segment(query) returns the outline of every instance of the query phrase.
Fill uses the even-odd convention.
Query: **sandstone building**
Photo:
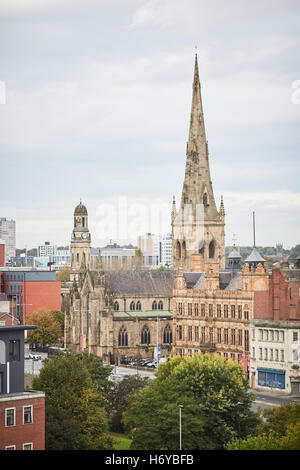
[[[260,365],[256,363],[257,353],[253,353],[250,333],[257,319],[281,321],[282,312],[289,312],[288,318],[283,315],[283,321],[293,321],[293,334],[300,320],[299,299],[299,282],[290,283],[285,276],[278,295],[277,273],[270,276],[267,264],[254,245],[251,253],[242,265],[238,249],[234,246],[228,258],[228,266],[225,268],[225,211],[222,197],[218,211],[215,200],[210,175],[208,145],[206,139],[198,67],[196,55],[195,64],[189,138],[187,146],[185,175],[180,204],[177,211],[174,198],[171,213],[173,259],[171,270],[104,270],[99,252],[96,262],[92,264],[90,254],[91,238],[88,227],[88,211],[81,202],[75,209],[71,246],[71,282],[63,288],[65,311],[65,346],[101,356],[105,362],[120,363],[124,356],[138,360],[158,353],[165,358],[171,354],[190,355],[209,352],[242,363],[253,387],[261,383]],[[297,381],[297,371],[294,367],[293,381]]]

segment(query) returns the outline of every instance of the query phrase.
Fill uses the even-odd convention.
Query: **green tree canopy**
[[[68,354],[56,353],[53,358],[46,360],[39,376],[33,379],[33,388],[46,392],[46,450],[91,450],[111,448],[111,441],[107,433],[108,429],[107,416],[103,404],[103,397],[98,391],[98,386],[92,379],[88,369],[80,356],[73,353]]]
[[[161,449],[174,450],[179,448],[179,428],[178,423],[179,405],[182,405],[182,448],[190,450],[203,449],[224,449],[227,443],[234,437],[244,437],[255,432],[257,425],[260,421],[259,415],[250,410],[253,399],[248,393],[248,385],[241,366],[218,356],[211,357],[208,353],[192,357],[174,357],[159,366],[156,376],[156,380],[151,381],[148,386],[129,397],[129,405],[123,416],[123,420],[126,431],[132,435],[132,449],[144,449],[148,450]]]
[[[61,330],[61,336],[65,335],[64,334],[64,325],[65,317],[64,315],[61,311],[57,310],[51,310],[51,312],[55,320],[60,324]]]
[[[227,449],[230,450],[300,450],[300,421],[296,424],[291,424],[287,425],[285,434],[281,435],[272,430],[268,433],[263,433],[256,436],[250,436],[246,439],[240,442],[236,439],[233,439],[228,445]]]
[[[118,432],[123,432],[124,429],[121,423],[122,413],[126,411],[130,395],[143,388],[146,387],[150,379],[147,377],[142,377],[139,375],[128,375],[123,378],[120,382],[114,383],[113,388],[110,395],[110,419],[111,431]]]
[[[281,436],[285,435],[287,431],[287,427],[292,424],[300,424],[300,404],[295,404],[287,403],[275,408],[267,409],[263,410],[263,414],[265,421],[260,424],[258,428],[258,434],[267,434],[271,432],[271,431],[275,432]]]

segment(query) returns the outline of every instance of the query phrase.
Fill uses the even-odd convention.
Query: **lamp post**
[[[181,410],[183,407],[183,405],[179,405],[179,450],[182,450],[182,433],[181,416]]]

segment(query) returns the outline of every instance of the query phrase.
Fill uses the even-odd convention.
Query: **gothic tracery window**
[[[152,304],[152,310],[157,310],[157,302],[154,300]]]
[[[116,300],[114,303],[114,309],[115,311],[119,311],[119,304]]]
[[[148,326],[146,325],[145,325],[142,330],[141,335],[141,344],[145,344],[149,345],[150,343],[150,330]]]
[[[164,329],[163,336],[163,343],[166,344],[172,344],[172,330],[169,324],[168,323]]]
[[[158,303],[158,310],[163,310],[163,302],[160,300]]]
[[[135,309],[135,302],[133,301],[131,301],[130,306],[130,311],[134,311]]]
[[[128,335],[125,327],[124,326],[120,329],[118,339],[118,345],[121,346],[128,346]]]
[[[136,306],[136,310],[141,311],[141,302],[139,301],[137,301]]]

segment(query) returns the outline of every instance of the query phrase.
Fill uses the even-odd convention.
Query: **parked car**
[[[42,359],[41,355],[37,354],[29,354],[28,358],[37,361],[35,360],[40,360]]]
[[[157,362],[155,361],[151,361],[147,363],[146,366],[147,367],[152,368],[156,368],[157,366]]]
[[[143,359],[140,361],[140,365],[142,366],[146,366],[147,364],[148,363],[153,361],[150,359]]]

